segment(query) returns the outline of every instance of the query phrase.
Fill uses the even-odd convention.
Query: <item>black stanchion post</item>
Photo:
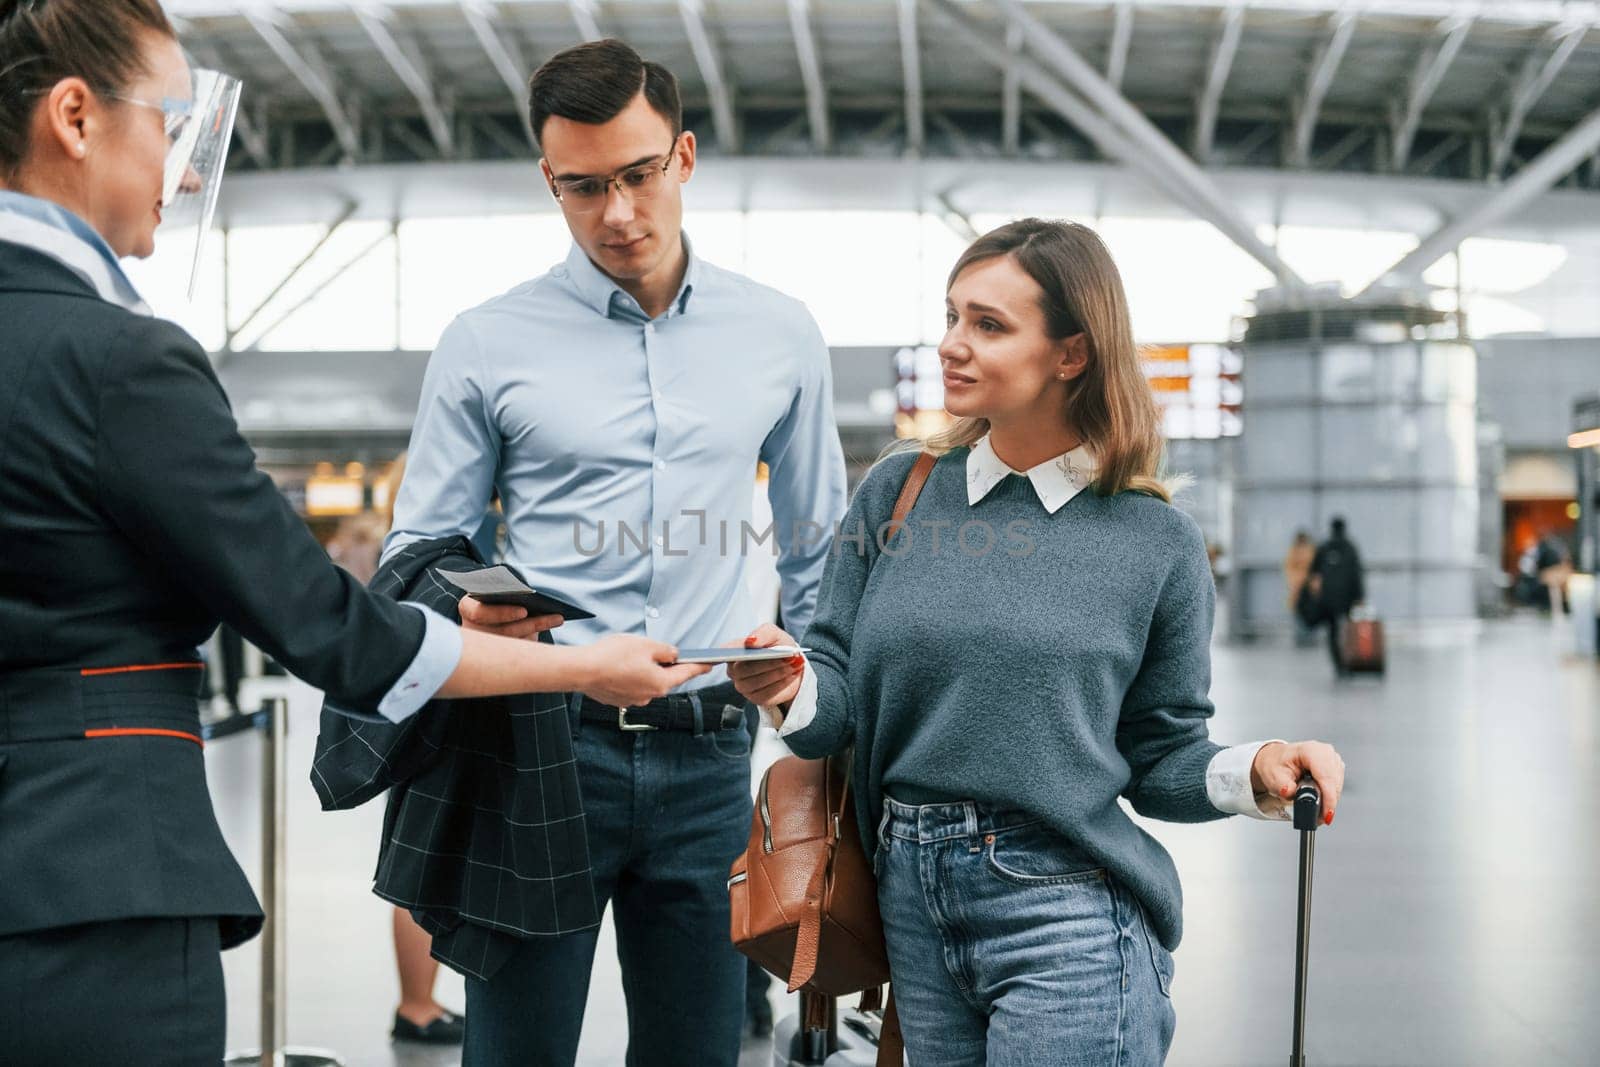
[[[260,897],[266,920],[261,934],[260,1027],[260,1049],[229,1056],[227,1064],[258,1064],[262,1067],[344,1067],[339,1057],[322,1050],[285,1048],[286,1028],[286,921],[287,876],[286,853],[287,795],[287,697],[277,696],[266,699],[251,719],[263,735],[261,852],[262,862]]]

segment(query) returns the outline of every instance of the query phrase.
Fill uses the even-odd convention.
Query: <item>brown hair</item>
[[[668,122],[675,137],[684,130],[677,78],[662,65],[644,60],[634,48],[617,39],[605,39],[574,46],[556,54],[536,71],[530,81],[530,120],[536,140],[541,137],[546,122],[552,115],[595,126],[607,122],[623,111],[642,91],[649,105]]]
[[[1158,476],[1164,449],[1158,409],[1137,357],[1126,297],[1119,273],[1105,245],[1092,229],[1077,223],[1025,218],[984,234],[964,252],[948,275],[947,290],[970,265],[1009,255],[1040,286],[1046,333],[1056,341],[1084,333],[1088,352],[1087,369],[1070,384],[1064,416],[1096,457],[1095,491],[1103,497],[1129,490],[1171,501],[1171,487]],[[965,418],[914,446],[939,454],[978,442],[990,429],[987,419]]]
[[[177,35],[158,0],[0,0],[0,181],[11,183],[28,155],[32,117],[42,97],[64,78],[81,77],[97,94],[117,93],[143,73],[141,36],[150,31],[173,38]]]

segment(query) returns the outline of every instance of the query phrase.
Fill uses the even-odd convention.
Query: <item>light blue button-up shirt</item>
[[[667,312],[653,320],[575,245],[563,265],[459,316],[446,330],[428,365],[385,556],[418,539],[473,534],[493,490],[500,492],[508,535],[506,558],[531,584],[595,613],[596,619],[568,622],[552,635],[563,644],[586,643],[607,633],[638,633],[682,647],[716,646],[744,636],[758,620],[742,586],[747,557],[777,552],[785,625],[798,634],[809,624],[832,535],[846,505],[845,467],[833,415],[828,350],[813,319],[799,301],[696,258],[685,239],[688,263],[683,285]],[[757,461],[767,462],[774,522],[770,530],[751,523]]]

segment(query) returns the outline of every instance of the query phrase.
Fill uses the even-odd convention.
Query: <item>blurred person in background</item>
[[[1341,516],[1331,519],[1329,539],[1317,548],[1310,567],[1309,588],[1319,604],[1319,614],[1328,626],[1329,651],[1336,677],[1344,677],[1349,673],[1344,662],[1342,641],[1344,628],[1348,622],[1352,608],[1365,599],[1364,571],[1359,552],[1347,535],[1346,522]]]
[[[1287,597],[1287,603],[1294,626],[1295,644],[1304,647],[1313,641],[1313,627],[1306,617],[1310,614],[1302,600],[1302,594],[1306,589],[1317,548],[1308,530],[1300,529],[1296,533],[1283,563],[1283,571]]]

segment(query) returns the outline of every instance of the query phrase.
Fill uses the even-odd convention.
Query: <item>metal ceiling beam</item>
[[[454,155],[454,138],[450,120],[425,64],[413,46],[403,43],[397,38],[389,21],[394,14],[379,4],[362,3],[354,7],[353,12],[372,43],[396,76],[416,100],[430,135],[441,157],[447,159]]]
[[[569,10],[582,38],[586,42],[601,40],[604,36],[597,22],[596,0],[568,0]]]
[[[1104,117],[1057,83],[1050,73],[1020,57],[1019,62],[1026,84],[1042,97],[1053,89],[1084,106],[1094,126],[1085,126],[1079,119],[1062,111],[1066,117],[1100,144],[1093,127],[1111,127],[1113,150],[1107,152],[1143,173],[1199,217],[1207,221],[1270,270],[1283,286],[1302,287],[1303,281],[1274,250],[1258,238],[1252,226],[1223,195],[1187,154],[1177,147],[1064,40],[1033,16],[1019,0],[998,0],[1007,13],[1023,29],[1028,46],[1049,61],[1062,78],[1104,113]],[[952,0],[929,0],[955,26],[964,27],[967,41],[985,43],[992,62],[1003,66],[1007,58],[1005,52],[986,40]]]
[[[828,109],[827,92],[816,42],[811,25],[809,0],[788,0],[788,11],[804,83],[813,144],[820,151],[829,151],[832,141]]]
[[[1002,151],[1010,156],[1020,152],[1021,103],[1021,82],[1014,64],[1007,66],[1003,76],[1002,103]],[[1021,55],[1023,47],[1023,31],[1018,25],[1011,24],[1006,28],[1005,47],[1013,57]]]
[[[1374,126],[1353,128],[1325,153],[1315,159],[1315,167],[1319,170],[1330,170],[1335,168],[1374,136]]]
[[[1442,139],[1430,149],[1417,157],[1414,162],[1413,169],[1416,174],[1424,176],[1428,175],[1448,158],[1468,143],[1468,138],[1460,133],[1452,133]]]
[[[277,284],[236,327],[224,322],[226,333],[223,350],[232,351],[234,342],[261,314],[272,301],[289,285],[355,213],[359,206],[354,200],[348,200],[338,216],[331,222],[310,249],[280,280]]]
[[[1290,148],[1290,166],[1305,167],[1310,164],[1310,152],[1322,103],[1332,84],[1356,26],[1356,14],[1350,10],[1342,10],[1330,15],[1328,22],[1328,33],[1319,47],[1308,72],[1305,89],[1296,104],[1295,126]]]
[[[713,124],[719,147],[728,154],[737,154],[741,148],[732,90],[725,76],[719,53],[710,36],[704,21],[702,0],[679,0],[679,11],[697,64],[710,97]]]
[[[1218,31],[1212,46],[1205,84],[1197,105],[1193,138],[1193,154],[1201,163],[1210,162],[1222,94],[1234,60],[1244,23],[1244,9],[1241,2],[1230,6],[1222,12]]]
[[[911,152],[921,154],[925,145],[924,108],[917,8],[918,0],[899,0],[898,11],[899,34],[905,91],[907,143]]]
[[[1492,125],[1494,135],[1488,168],[1490,178],[1497,179],[1503,174],[1528,113],[1554,80],[1583,39],[1588,29],[1585,23],[1554,27],[1525,58],[1505,105],[1504,111]],[[1549,54],[1541,57],[1545,43],[1554,44]]]
[[[953,203],[948,191],[936,193],[934,198],[939,207],[937,217],[958,237],[970,243],[976,241],[981,236],[968,213],[964,212]]]
[[[342,264],[314,288],[277,316],[251,341],[248,350],[258,350],[263,340],[302,309],[320,296],[332,285],[384,243],[392,239],[397,239],[398,221],[394,221],[387,232],[381,234]]]
[[[287,39],[279,25],[279,20],[285,16],[268,8],[248,7],[243,10],[244,16],[258,35],[279,60],[316,101],[323,111],[346,158],[353,161],[360,156],[360,143],[355,124],[334,87],[334,81],[321,57],[312,47],[298,48]]]
[[[1133,0],[1118,0],[1114,13],[1112,36],[1107,58],[1107,66],[1105,75],[1107,82],[1120,91],[1125,73],[1131,45],[1131,37],[1133,17]]]
[[[1510,216],[1547,191],[1600,147],[1600,109],[1596,109],[1535,159],[1522,168],[1504,185],[1483,199],[1477,206],[1445,224],[1423,239],[1416,248],[1394,264],[1368,290],[1384,281],[1412,282],[1436,261],[1453,250],[1464,240]]]
[[[1459,52],[1473,24],[1471,16],[1457,16],[1441,20],[1437,27],[1438,41],[1424,50],[1417,62],[1408,83],[1404,109],[1398,112],[1392,129],[1391,166],[1395,172],[1403,171],[1407,165],[1424,110]]]
[[[241,106],[236,111],[235,129],[247,153],[262,170],[271,169],[272,164],[268,139],[262,124],[257,121],[245,107]]]
[[[460,6],[464,17],[497,74],[515,102],[518,116],[528,142],[536,155],[540,150],[532,128],[529,114],[528,85],[529,72],[517,46],[501,33],[494,20],[492,7],[484,0],[460,0]]]

